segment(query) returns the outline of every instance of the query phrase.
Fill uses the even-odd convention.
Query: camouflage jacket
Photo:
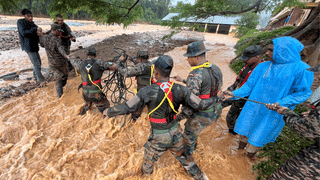
[[[270,180],[274,180],[283,179],[289,180],[304,179],[318,179],[320,176],[320,148],[319,144],[320,136],[320,105],[317,105],[315,109],[314,109],[309,113],[308,117],[304,118],[296,114],[291,110],[284,110],[283,112],[284,116],[284,120],[288,127],[300,135],[304,137],[313,139],[316,143],[306,147],[296,154],[296,156],[291,158],[282,166],[274,172],[271,176],[266,179]]]
[[[61,39],[62,43],[63,46],[67,46],[65,45],[69,46],[71,45],[71,41],[70,39],[74,37],[75,37],[73,32],[72,32],[70,27],[65,23],[61,26],[61,29],[64,31],[60,33],[59,38]],[[52,31],[50,30],[45,33],[48,34]],[[55,24],[58,24],[56,21]],[[70,37],[67,37],[68,36]]]
[[[186,87],[193,93],[198,96],[200,95],[209,94],[211,89],[211,83],[213,83],[213,87],[218,83],[219,83],[218,87],[218,91],[220,90],[223,84],[222,80],[223,80],[222,72],[221,71],[219,67],[211,63],[211,67],[208,67],[212,69],[215,76],[218,80],[218,82],[216,82],[216,78],[213,78],[213,82],[210,76],[208,68],[200,68],[193,70],[189,73],[188,78],[183,82],[186,83]],[[193,110],[189,107],[184,106],[182,109],[182,113],[179,114],[179,119],[183,119],[188,117],[189,116],[193,113]],[[205,110],[208,110],[214,106],[214,104],[211,104],[213,105],[209,107]]]
[[[40,45],[45,48],[47,54],[49,65],[50,66],[63,66],[67,65],[67,55],[65,51],[63,45],[62,47],[61,41],[55,34],[51,33],[47,35],[43,35],[40,40]]]
[[[314,109],[309,113],[308,117],[304,118],[296,114],[291,110],[287,109],[283,111],[284,116],[284,120],[288,127],[301,136],[312,139],[318,142],[319,145],[320,135],[320,105],[318,104],[315,109]]]
[[[148,112],[150,112],[159,105],[164,96],[164,92],[161,90],[160,86],[156,84],[152,84],[151,86],[147,86],[143,88],[131,99],[123,104],[112,107],[107,110],[107,117],[113,117],[119,115],[128,114],[137,111],[141,109],[146,105],[148,106]],[[206,108],[215,102],[213,98],[202,100],[185,87],[178,84],[174,84],[172,88],[173,105],[176,110],[179,109],[180,104],[185,105],[191,106],[192,108],[201,110]],[[166,99],[163,104],[149,116],[152,118],[158,119],[167,118],[170,114],[174,113],[169,104]],[[173,127],[178,121],[174,120],[168,123],[154,123],[150,121],[151,125],[153,129],[167,129]],[[157,82],[162,82],[161,80]]]
[[[253,69],[253,68],[249,67],[251,66],[245,65],[241,70],[237,78],[236,77],[236,81],[229,87],[228,88],[229,91],[233,91],[241,87],[246,81],[249,77]]]
[[[125,77],[131,77],[136,76],[137,80],[137,88],[138,90],[148,85],[150,85],[150,78],[152,77],[151,72],[151,66],[150,62],[140,62],[132,68],[127,68],[121,65],[121,63],[118,63],[117,66],[118,71]]]

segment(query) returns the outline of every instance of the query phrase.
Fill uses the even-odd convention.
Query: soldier
[[[299,152],[296,156],[289,159],[283,166],[278,169],[267,179],[270,180],[287,179],[285,180],[308,179],[316,179],[320,177],[320,103],[319,94],[312,94],[319,97],[312,102],[313,108],[307,116],[308,117],[302,117],[296,114],[290,109],[285,107],[281,107],[277,109],[277,113],[284,115],[284,120],[288,127],[301,136],[313,139],[315,143],[306,147]],[[317,67],[307,69],[314,72],[318,79],[320,78],[320,65],[316,66]],[[272,109],[271,105],[266,108]]]
[[[146,86],[153,84],[154,82],[152,78],[153,74],[153,67],[149,61],[148,62],[149,56],[149,55],[148,51],[138,51],[137,54],[137,64],[133,68],[129,68],[125,67],[123,62],[126,58],[122,56],[118,59],[120,60],[117,64],[113,65],[113,68],[118,70],[120,74],[121,74],[125,77],[134,77],[135,75],[137,82],[137,91]],[[135,121],[139,118],[143,109],[142,107],[139,111],[135,111],[137,112],[132,113],[132,119]]]
[[[58,37],[60,33],[62,30],[60,26],[56,24],[52,24],[51,27],[51,32],[47,35],[41,35],[40,42],[41,46],[45,48],[48,58],[49,65],[49,69],[50,73],[56,81],[56,90],[59,98],[62,96],[63,92],[63,87],[66,85],[68,76],[67,57],[67,55],[61,43],[61,41]]]
[[[71,41],[75,42],[76,40],[74,33],[72,32],[70,27],[65,23],[63,17],[59,14],[57,15],[56,16],[56,22],[54,22],[54,24],[58,24],[61,28],[63,31],[60,32],[59,37],[60,38],[62,42],[62,46],[63,46],[66,53],[68,56],[70,53],[70,51]],[[70,62],[68,61],[68,69],[70,72],[73,68]],[[49,34],[50,32],[50,31],[46,33]]]
[[[245,49],[243,55],[239,58],[240,60],[245,62],[245,65],[241,70],[236,80],[227,90],[232,91],[233,91],[239,88],[246,82],[253,70],[258,64],[262,62],[262,47],[258,45],[254,45]],[[226,117],[226,120],[230,135],[231,134],[235,135],[238,134],[234,132],[234,127],[237,119],[242,109],[246,102],[246,100],[240,99],[238,100],[233,100],[229,101],[227,100],[222,102],[223,107],[224,107],[228,106],[232,104],[232,105]]]
[[[127,114],[132,112],[137,111],[147,105],[148,109],[148,114],[152,129],[152,133],[144,146],[145,148],[145,152],[142,167],[142,173],[150,175],[153,171],[155,164],[165,151],[170,150],[174,157],[180,161],[185,169],[196,179],[208,179],[199,168],[194,161],[192,156],[186,157],[183,145],[182,130],[179,121],[176,120],[176,114],[180,104],[187,105],[197,109],[205,109],[212,106],[216,99],[212,98],[202,100],[198,97],[189,91],[186,87],[169,81],[170,74],[173,67],[173,61],[171,57],[167,55],[162,55],[154,62],[155,70],[154,75],[157,80],[156,84],[142,88],[134,97],[124,104],[115,106],[105,110],[104,113],[108,117],[113,117],[117,115]]]
[[[81,109],[80,115],[84,115],[90,108],[91,110],[92,102],[96,106],[101,113],[111,105],[102,91],[101,78],[104,71],[110,69],[110,65],[109,63],[99,59],[95,61],[96,53],[96,49],[92,46],[86,47],[86,60],[82,60],[78,61],[73,58],[68,58],[71,63],[81,75],[82,83],[78,89],[83,88],[83,92],[82,96],[85,101],[85,106]]]
[[[179,76],[175,76],[175,80],[186,83],[186,87],[193,93],[198,96],[202,99],[206,99],[212,97],[217,98],[217,103],[211,106],[204,110],[200,111],[196,111],[192,112],[191,108],[185,107],[183,109],[183,113],[179,115],[179,120],[187,116],[187,121],[185,124],[185,130],[183,135],[187,151],[187,155],[191,155],[196,147],[196,143],[197,139],[201,132],[204,128],[210,125],[218,119],[221,115],[222,111],[222,107],[220,101],[217,97],[218,92],[220,92],[222,84],[222,74],[220,68],[213,64],[209,63],[206,59],[205,54],[208,50],[205,47],[203,41],[200,41],[189,44],[187,49],[187,53],[183,55],[187,57],[187,60],[192,67],[187,79],[182,81],[182,80]]]
[[[37,33],[37,31],[41,29],[41,28],[36,25],[33,21],[33,17],[31,11],[27,9],[23,9],[21,12],[22,14],[25,18],[24,19],[20,19],[17,21],[17,25],[19,34],[19,39],[21,46],[22,50],[26,51],[33,65],[33,76],[34,80],[41,82],[45,81],[45,79],[42,74],[41,71],[41,59],[38,52],[39,50],[39,37]]]

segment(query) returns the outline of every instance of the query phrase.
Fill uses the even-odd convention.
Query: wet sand
[[[119,116],[115,118],[104,118],[95,107],[87,115],[78,116],[80,109],[84,104],[80,93],[77,93],[77,88],[80,82],[80,76],[68,81],[61,99],[57,98],[53,82],[49,83],[47,87],[37,89],[19,98],[13,98],[0,106],[0,179],[85,179],[119,179],[134,180],[143,179],[184,180],[193,179],[184,170],[177,160],[167,151],[155,165],[154,173],[150,176],[141,175],[141,167],[145,143],[150,133],[150,126],[147,116],[146,109],[140,118],[135,123],[129,122],[128,117],[126,123],[121,129],[125,116]],[[237,151],[237,145],[238,137],[228,134],[225,118],[228,109],[224,108],[221,118],[215,123],[203,130],[198,140],[198,146],[194,154],[195,161],[211,180],[252,180],[256,178],[252,173],[251,161],[242,155],[243,151]],[[208,51],[206,56],[209,61],[220,67],[223,73],[224,82],[223,90],[232,84],[236,77],[235,73],[228,67],[229,61],[235,56],[233,46],[237,39],[230,36],[202,33],[206,40],[205,44]],[[184,46],[165,53],[173,57],[175,63],[172,75],[179,75],[185,79],[190,69],[190,67],[183,55],[188,47]],[[25,66],[30,65],[27,56],[23,57],[25,53],[16,51],[16,55],[13,62],[25,59]],[[12,70],[18,65],[8,66],[9,62],[3,71]],[[150,30],[160,28],[164,27],[151,26]],[[116,33],[120,33],[125,30],[118,29]],[[47,58],[44,54],[41,58]],[[108,36],[113,34],[104,33]],[[149,30],[144,26],[145,31]]]

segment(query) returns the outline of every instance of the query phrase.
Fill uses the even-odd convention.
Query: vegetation
[[[236,25],[238,26],[236,30],[236,33],[237,37],[241,37],[243,36],[250,31],[255,30],[257,25],[258,25],[259,21],[259,16],[256,14],[252,12],[248,12],[241,14],[241,18],[237,20],[236,21]]]
[[[259,164],[253,166],[253,170],[257,172],[259,174],[258,175],[257,179],[260,180],[264,179],[269,176],[277,169],[281,167],[289,158],[294,156],[303,148],[309,145],[314,143],[314,142],[306,138],[301,137],[291,130],[286,126],[285,125],[277,139],[274,143],[270,143],[263,147],[259,152],[258,158],[259,157],[263,159],[263,160],[258,163]]]

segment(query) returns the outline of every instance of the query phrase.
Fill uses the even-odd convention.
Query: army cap
[[[306,69],[313,72],[320,72],[320,65],[317,65],[317,66]]]
[[[59,25],[57,24],[51,24],[51,30],[56,31],[54,30],[59,30],[60,32],[64,32],[63,31]]]
[[[141,50],[137,52],[137,57],[140,58],[148,59],[149,57],[149,52],[147,51],[141,51]]]
[[[156,69],[159,69],[163,72],[167,73],[171,72],[171,71],[173,67],[173,59],[169,56],[167,55],[163,55],[159,57],[154,63],[154,65]]]
[[[258,55],[262,54],[263,50],[261,46],[257,45],[253,45],[248,47],[244,50],[244,51],[242,56],[239,59],[239,60],[244,61],[246,61],[253,57],[257,56]]]
[[[87,46],[85,53],[86,51],[86,55],[91,56],[96,56],[96,50],[93,46],[89,46],[88,48]]]
[[[198,42],[194,42],[188,45],[187,49],[187,53],[184,54],[184,56],[189,57],[193,57],[198,56],[208,51],[209,51],[209,50],[205,48],[203,41],[196,41]]]

